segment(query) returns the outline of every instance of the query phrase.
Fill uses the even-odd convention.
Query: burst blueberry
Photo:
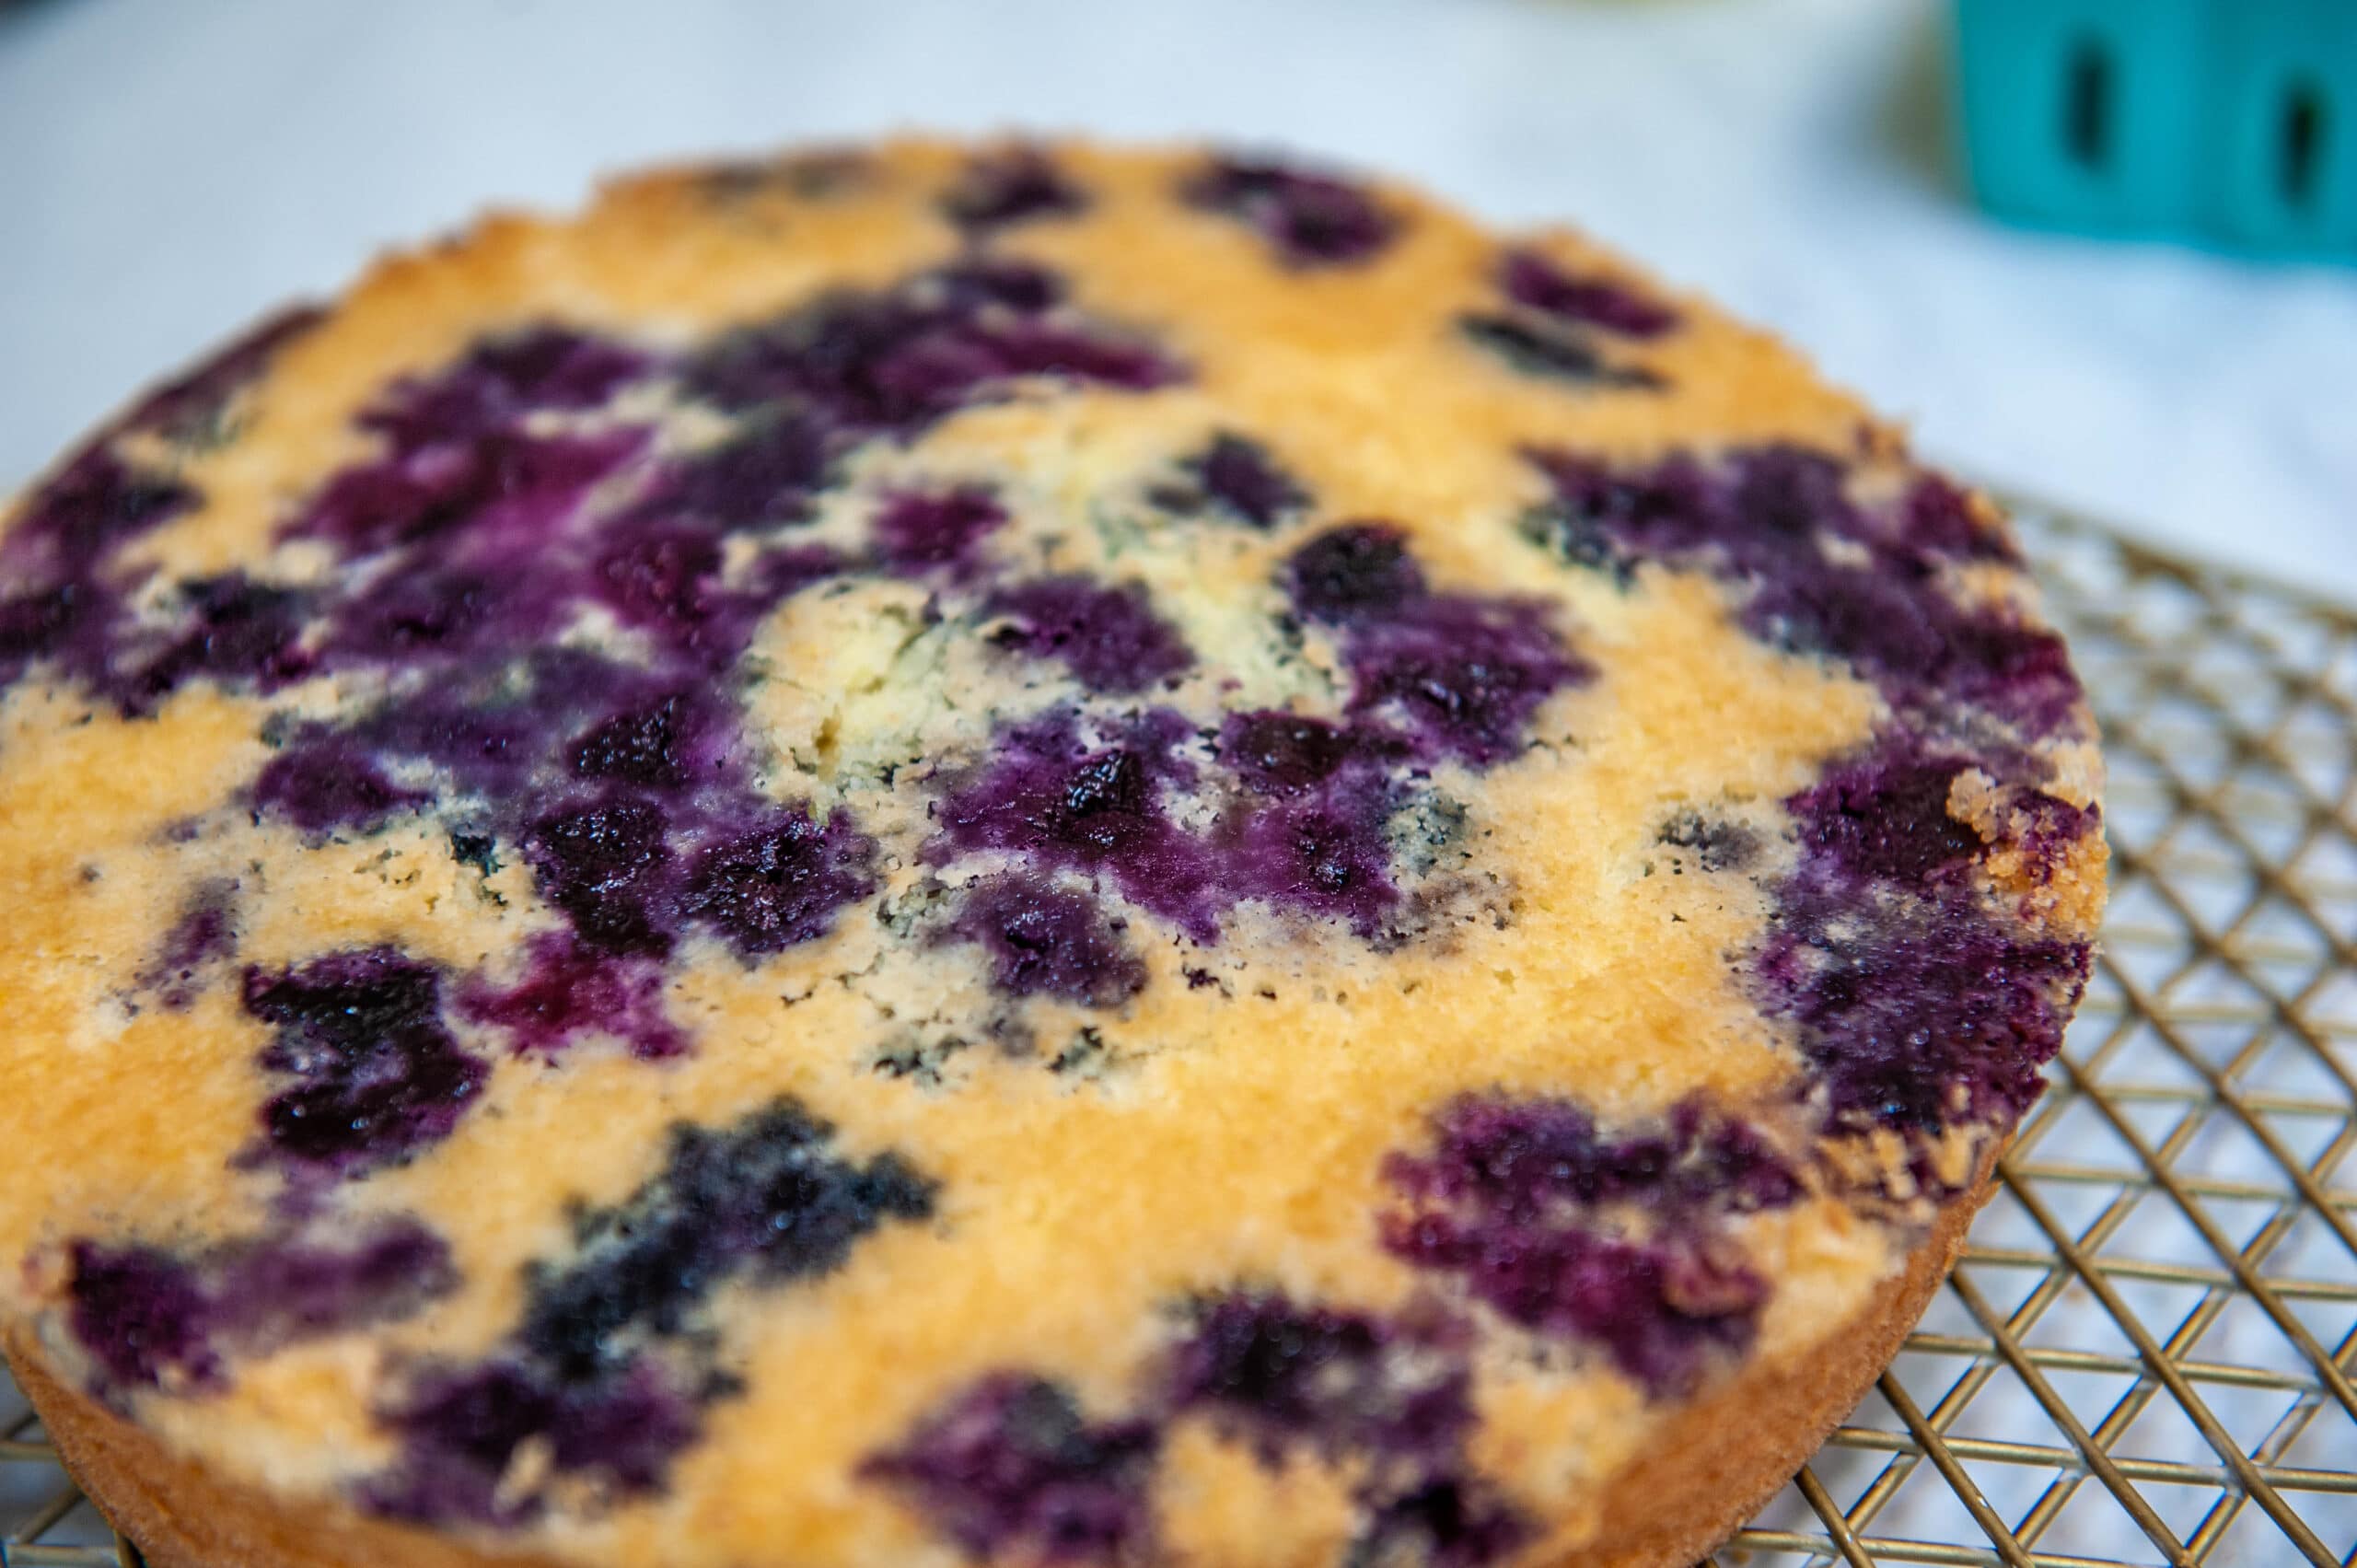
[[[994,986],[1012,996],[1045,995],[1086,1006],[1113,1008],[1133,996],[1146,985],[1147,969],[1124,941],[1125,922],[1107,914],[1094,898],[1032,875],[1008,874],[985,879],[968,890],[953,930],[966,940],[979,944],[989,957]]]
[[[1188,176],[1179,188],[1180,199],[1190,206],[1232,217],[1262,236],[1286,265],[1302,269],[1350,266],[1368,261],[1397,239],[1402,220],[1372,192],[1342,178],[1259,158],[1217,158]]]
[[[1062,1386],[1022,1373],[1004,1373],[982,1379],[930,1413],[900,1447],[869,1459],[861,1473],[902,1493],[944,1534],[977,1557],[1014,1553],[1046,1563],[1124,1562],[1147,1550],[1154,1530],[1148,1492],[1159,1437],[1150,1424],[1136,1421],[1091,1422]]]
[[[1132,583],[1109,587],[1074,575],[1029,579],[1000,589],[985,602],[985,611],[1009,621],[995,640],[1033,657],[1058,659],[1089,690],[1113,694],[1136,692],[1179,676],[1194,663],[1194,656],[1178,631],[1156,614],[1143,585]]]
[[[243,1008],[273,1028],[273,1039],[258,1058],[264,1070],[295,1080],[273,1094],[263,1109],[263,1153],[296,1170],[349,1178],[402,1159],[449,1135],[479,1093],[488,1074],[484,1063],[459,1049],[441,1016],[441,978],[438,970],[389,947],[331,953],[284,971],[247,970],[243,987]]]

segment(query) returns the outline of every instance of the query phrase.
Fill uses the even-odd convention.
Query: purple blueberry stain
[[[0,537],[0,574],[11,586],[0,594],[0,691],[36,664],[53,660],[64,675],[86,683],[130,716],[150,711],[180,680],[194,674],[238,675],[248,661],[268,665],[267,636],[236,628],[258,607],[253,599],[238,603],[232,578],[218,585],[185,584],[183,592],[199,622],[178,643],[160,649],[136,628],[123,597],[132,581],[111,570],[119,547],[196,508],[202,498],[182,478],[133,465],[114,448],[118,437],[136,434],[157,436],[186,447],[224,439],[220,417],[236,392],[261,374],[282,347],[316,323],[318,312],[292,311],[273,319],[145,398],[96,436],[30,494],[19,514]]]
[[[1959,1121],[2010,1126],[2036,1098],[2091,963],[2087,943],[2035,932],[1982,899],[1964,872],[1984,847],[1976,831],[1949,815],[1949,786],[1963,764],[1924,737],[1897,729],[1785,802],[1796,823],[1802,855],[1794,872],[1772,889],[1777,907],[1769,935],[1749,966],[1764,1009],[1794,1023],[1812,1082],[1822,1087],[1836,1129],[1885,1128],[1925,1135]],[[2080,832],[2095,830],[2095,819],[2084,815],[2068,824]]]
[[[2060,638],[2003,607],[1960,605],[1943,580],[1942,566],[1952,562],[2000,558],[2004,547],[1980,530],[1953,486],[1916,484],[1904,505],[1877,511],[1852,500],[1841,463],[1824,454],[1794,447],[1763,447],[1709,460],[1680,454],[1646,468],[1624,470],[1561,450],[1532,454],[1555,491],[1555,501],[1536,526],[1567,561],[1626,571],[1644,559],[1699,563],[1748,591],[1740,615],[1747,629],[1778,645],[1846,661],[1901,709],[1928,713],[1956,706],[1986,711],[2037,738],[2057,733],[2071,723],[2081,694]]]
[[[1180,461],[1178,479],[1156,485],[1149,498],[1166,510],[1187,516],[1207,514],[1259,530],[1268,531],[1305,512],[1312,500],[1306,488],[1281,468],[1264,444],[1233,432],[1221,431],[1203,449]]]
[[[1087,193],[1062,170],[1046,149],[1028,145],[1016,145],[981,155],[970,161],[941,201],[942,212],[969,237],[983,238],[1012,226],[1080,214],[1090,204]]]
[[[645,516],[684,517],[722,530],[769,530],[808,522],[815,496],[831,482],[831,447],[826,428],[818,419],[785,413],[751,421],[729,441],[683,461],[641,509]]]
[[[1405,532],[1390,523],[1363,522],[1333,527],[1307,541],[1288,557],[1281,578],[1295,609],[1310,621],[1347,627],[1398,615],[1429,598],[1424,574],[1408,551]]]
[[[1194,655],[1178,632],[1155,612],[1144,587],[1134,582],[1109,587],[1079,575],[1057,575],[1017,582],[998,589],[984,603],[985,612],[1008,622],[991,635],[997,645],[1036,658],[1062,661],[1077,680],[1093,691],[1117,695],[1139,692],[1178,677],[1194,664]]]
[[[1093,896],[1032,875],[1015,873],[982,879],[967,890],[951,930],[958,938],[980,946],[988,958],[993,986],[1011,996],[1044,995],[1087,1007],[1116,1008],[1144,989],[1148,970],[1125,940],[1126,921],[1108,914]]]
[[[1012,1372],[989,1376],[952,1397],[922,1419],[900,1446],[867,1459],[860,1473],[901,1495],[940,1532],[977,1557],[1016,1554],[1044,1563],[1136,1562],[1152,1549],[1153,1523],[1149,1490],[1160,1436],[1151,1423],[1138,1420],[1092,1421],[1063,1385],[1035,1376]]]
[[[90,1355],[102,1380],[100,1388],[125,1390],[163,1388],[168,1382],[180,1388],[209,1389],[221,1386],[224,1369],[208,1330],[209,1302],[195,1271],[169,1252],[149,1247],[110,1247],[82,1240],[72,1247],[69,1323],[77,1341]]]
[[[938,491],[906,491],[888,495],[876,513],[872,527],[877,551],[895,571],[915,575],[945,570],[961,575],[973,571],[976,552],[985,539],[1009,522],[1008,513],[986,489],[976,485]]]
[[[460,1049],[441,1016],[441,971],[389,947],[334,952],[285,970],[247,970],[242,991],[244,1011],[273,1028],[273,1040],[258,1057],[265,1072],[294,1081],[274,1092],[262,1109],[262,1142],[254,1157],[276,1161],[295,1172],[350,1179],[402,1160],[449,1135],[483,1086],[487,1065]]]
[[[1292,1447],[1313,1447],[1337,1458],[1356,1452],[1442,1464],[1457,1454],[1474,1425],[1470,1374],[1461,1353],[1461,1330],[1446,1323],[1410,1325],[1259,1290],[1214,1297],[1198,1308],[1189,1332],[1172,1354],[1167,1398],[1175,1411],[1200,1411],[1245,1437],[1272,1461]]]
[[[1098,743],[1083,737],[1075,714],[1058,711],[1015,726],[1001,737],[993,761],[955,785],[937,808],[938,835],[926,853],[936,864],[958,851],[1001,850],[1015,853],[1038,869],[1109,874],[1124,897],[1203,942],[1216,939],[1216,855],[1213,846],[1182,829],[1164,809],[1163,792],[1192,783],[1194,770],[1176,749],[1192,733],[1183,716],[1167,710],[1152,710]]]
[[[1747,1350],[1771,1285],[1745,1261],[1725,1230],[1729,1219],[1745,1213],[1790,1205],[1804,1193],[1801,1179],[1759,1133],[1746,1124],[1684,1103],[1658,1124],[1607,1131],[1579,1106],[1564,1100],[1477,1098],[1454,1102],[1434,1119],[1429,1149],[1390,1156],[1384,1176],[1404,1202],[1380,1220],[1385,1248],[1414,1267],[1457,1279],[1472,1297],[1525,1329],[1591,1347],[1656,1397],[1689,1390],[1712,1364]],[[1621,1207],[1643,1214],[1650,1222],[1641,1240],[1613,1220]]]
[[[1261,236],[1286,266],[1302,270],[1353,266],[1369,261],[1394,242],[1402,228],[1401,220],[1375,193],[1343,178],[1262,158],[1216,157],[1189,175],[1178,187],[1179,199],[1190,207],[1232,218]]]
[[[530,1525],[545,1512],[549,1480],[586,1481],[615,1495],[639,1497],[661,1490],[672,1463],[702,1434],[700,1413],[694,1400],[651,1364],[632,1363],[592,1380],[565,1380],[525,1362],[497,1361],[463,1368],[436,1368],[420,1376],[400,1400],[379,1414],[401,1441],[401,1458],[387,1471],[367,1479],[356,1491],[365,1510],[384,1517],[430,1524],[468,1524],[510,1528]],[[537,1451],[546,1469],[539,1481],[517,1484],[528,1446]]]
[[[1232,714],[1222,723],[1220,757],[1251,792],[1260,796],[1296,797],[1315,790],[1354,761],[1386,756],[1385,740],[1320,718],[1280,710],[1261,710]]]
[[[1063,306],[1062,280],[1037,265],[997,259],[973,259],[915,276],[888,289],[834,291],[771,322],[729,334],[698,355],[686,370],[689,388],[726,410],[782,407],[818,420],[842,444],[879,436],[911,439],[968,403],[1004,397],[1018,380],[1038,376],[1130,391],[1152,391],[1183,378],[1183,370],[1139,336],[1092,319]]]
[[[687,914],[713,929],[748,962],[826,935],[842,908],[874,891],[875,842],[857,830],[848,813],[839,809],[822,822],[805,807],[780,807],[757,828],[703,850],[691,870],[682,902]]]
[[[71,1247],[70,1327],[97,1366],[100,1393],[110,1396],[145,1388],[175,1393],[216,1391],[227,1385],[226,1363],[234,1356],[409,1316],[454,1289],[458,1279],[445,1242],[412,1219],[378,1221],[332,1243],[295,1233],[249,1237],[188,1255],[148,1244],[108,1245],[83,1239]]]
[[[1552,692],[1593,679],[1595,670],[1564,645],[1544,604],[1525,598],[1434,592],[1407,549],[1403,531],[1386,523],[1355,523],[1327,530],[1296,550],[1279,574],[1296,610],[1307,620],[1339,628],[1353,682],[1352,712],[1398,717],[1408,734],[1434,754],[1454,756],[1478,767],[1496,766],[1522,749],[1529,719]]]
[[[524,842],[524,857],[532,865],[542,897],[568,917],[583,942],[606,951],[667,957],[678,935],[668,905],[673,876],[667,818],[658,807],[644,799],[617,795],[552,813],[534,824]]]
[[[1636,339],[1654,339],[1674,331],[1679,323],[1677,312],[1628,285],[1601,276],[1571,273],[1536,250],[1516,249],[1504,255],[1498,269],[1498,285],[1511,301],[1550,319]]]
[[[465,541],[488,543],[510,539],[525,548],[544,540],[580,505],[589,490],[617,471],[641,450],[644,435],[629,429],[593,436],[536,436],[496,428],[458,439],[435,441],[412,450],[398,448],[377,463],[346,468],[328,482],[293,530],[300,536],[324,538],[354,554],[419,545],[450,546],[454,536],[481,536]]]
[[[659,1060],[681,1055],[690,1048],[686,1032],[668,1016],[664,1005],[664,975],[658,964],[637,955],[621,955],[587,947],[565,933],[537,935],[525,946],[523,970],[512,983],[502,986],[480,973],[469,977],[457,993],[457,1010],[471,1023],[503,1031],[517,1053],[552,1062],[584,1036],[602,1034],[617,1037],[640,1060]]]
[[[340,739],[297,741],[279,752],[258,774],[250,793],[257,818],[281,817],[308,835],[341,830],[366,831],[382,825],[391,816],[426,805],[429,797],[389,781],[365,752]]]

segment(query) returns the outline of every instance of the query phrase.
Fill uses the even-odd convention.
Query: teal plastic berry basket
[[[2357,0],[1957,0],[1960,99],[1967,165],[1977,197],[1993,213],[2027,224],[2097,234],[2181,237],[2260,253],[2357,260]]]

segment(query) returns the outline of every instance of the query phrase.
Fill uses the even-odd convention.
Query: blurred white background
[[[1504,221],[1570,218],[1798,340],[1839,378],[1915,422],[1925,449],[1965,469],[2131,521],[2160,541],[2357,595],[2357,271],[2260,266],[2158,247],[2120,248],[1999,229],[1963,205],[1945,164],[1945,3],[1930,0],[38,0],[0,13],[0,487],[18,483],[135,387],[285,296],[331,291],[378,249],[450,226],[484,203],[569,204],[601,169],[900,126],[1078,128],[1116,135],[1204,134],[1290,145],[1416,177]]]

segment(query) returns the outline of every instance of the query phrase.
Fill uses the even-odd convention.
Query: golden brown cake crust
[[[13,1114],[0,1116],[0,1333],[71,1463],[158,1562],[869,1564],[1682,1564],[1742,1519],[1863,1391],[1934,1288],[2077,997],[2105,888],[2095,729],[1994,505],[1915,464],[1902,438],[1779,345],[1567,232],[1498,237],[1410,190],[1202,151],[910,142],[628,180],[574,219],[495,216],[146,398],[0,516],[0,904]]]

